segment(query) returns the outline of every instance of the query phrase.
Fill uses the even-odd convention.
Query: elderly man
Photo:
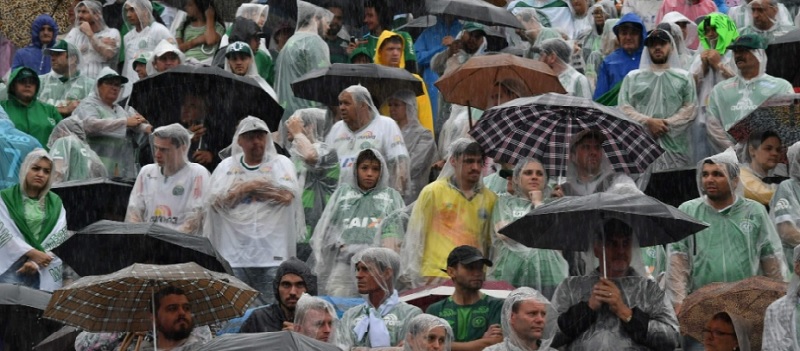
[[[239,332],[244,333],[273,332],[293,329],[293,322],[297,317],[296,313],[299,300],[303,294],[317,295],[317,278],[306,264],[295,257],[291,257],[279,266],[272,283],[277,302],[266,307],[255,310],[242,326]]]
[[[784,22],[779,14],[781,10],[780,3],[776,0],[753,0],[748,5],[752,14],[752,22],[740,29],[740,35],[755,34],[763,38],[767,44],[772,43],[775,39],[780,37],[797,28],[789,23]]]
[[[407,328],[408,330],[403,347],[402,351],[450,351],[453,338],[453,332],[447,321],[429,314],[420,314],[409,320]]]
[[[679,344],[678,323],[674,312],[664,300],[664,293],[656,282],[642,276],[643,267],[636,263],[640,255],[633,230],[627,223],[617,219],[608,219],[603,223],[602,232],[597,233],[592,249],[594,256],[602,263],[586,276],[569,277],[560,284],[553,297],[553,306],[558,314],[558,329],[552,346],[569,350],[674,350]]]
[[[336,151],[339,158],[340,172],[340,185],[346,178],[354,175],[353,169],[357,155],[362,149],[373,148],[379,151],[386,159],[390,177],[390,186],[402,194],[406,191],[409,178],[409,156],[400,130],[396,122],[388,117],[380,115],[373,103],[369,90],[359,85],[349,87],[339,94],[339,107],[342,119],[333,125],[325,140],[326,144]]]
[[[296,332],[323,342],[334,343],[333,337],[338,323],[338,316],[333,306],[327,301],[321,298],[311,296],[307,294],[303,294],[300,298],[297,303],[296,313],[294,318],[293,329]]]
[[[340,326],[336,331],[335,341],[340,348],[344,350],[360,347],[371,348],[397,346],[404,340],[407,332],[406,321],[423,312],[417,307],[398,300],[399,296],[395,287],[400,266],[400,258],[393,250],[386,248],[368,248],[353,257],[358,292],[366,296],[365,303],[351,308],[343,315]]]
[[[156,128],[152,134],[152,147],[156,163],[144,166],[139,173],[130,196],[125,222],[148,222],[157,223],[185,233],[198,234],[202,229],[202,221],[210,174],[202,165],[189,162],[187,154],[190,141],[190,133],[178,123]]]
[[[787,351],[800,349],[800,336],[796,327],[791,327],[797,325],[798,311],[798,302],[800,290],[800,245],[794,247],[792,261],[794,269],[786,295],[771,303],[767,310],[764,318],[765,322],[762,346],[763,350]]]
[[[33,69],[26,67],[19,67],[11,72],[9,77],[8,100],[0,101],[0,105],[5,111],[13,122],[16,128],[34,137],[42,145],[46,145],[50,134],[57,123],[63,118],[54,105],[39,101],[37,97],[41,89],[41,83],[39,77]]]
[[[81,53],[81,62],[79,67],[82,74],[95,80],[101,69],[105,67],[114,68],[116,67],[121,41],[119,30],[107,26],[103,19],[102,5],[95,1],[81,1],[75,6],[74,11],[76,18],[75,26],[67,33],[65,40],[75,45]]]
[[[528,287],[521,287],[511,292],[504,301],[501,319],[505,336],[503,342],[485,349],[487,351],[546,350],[554,350],[548,346],[552,340],[545,335],[547,318],[551,308],[551,304],[540,292]]]
[[[710,94],[707,108],[708,118],[706,127],[709,140],[714,148],[720,152],[733,145],[732,140],[726,131],[772,96],[780,94],[793,94],[792,85],[784,79],[771,76],[766,73],[767,57],[765,51],[767,44],[763,38],[755,34],[746,34],[738,37],[728,48],[733,51],[735,63],[738,69],[737,75],[716,85]]]
[[[84,74],[79,69],[82,59],[76,47],[66,41],[61,40],[53,47],[48,49],[44,52],[51,57],[51,72],[39,77],[42,87],[37,99],[41,101],[56,106],[59,113],[64,117],[69,117],[78,105],[80,101],[89,95],[93,90],[95,81]]]
[[[655,162],[651,169],[654,172],[665,171],[689,166],[693,164],[690,151],[690,142],[688,128],[695,118],[696,93],[694,81],[687,71],[679,68],[677,50],[674,46],[674,40],[668,32],[660,28],[652,31],[645,41],[646,50],[639,69],[632,71],[624,78],[619,94],[619,107],[629,118],[642,124],[659,143],[665,151]]]
[[[597,82],[593,97],[596,100],[610,92],[615,95],[612,90],[618,85],[629,72],[639,67],[645,36],[645,27],[641,18],[633,13],[628,13],[621,18],[613,27],[613,31],[619,42],[619,48],[607,56],[600,65],[597,78]]]
[[[567,92],[568,95],[587,98],[591,98],[592,94],[588,79],[569,64],[572,54],[572,50],[568,44],[564,40],[557,38],[553,38],[542,41],[539,50],[539,60],[549,66],[558,76],[560,82]]]
[[[231,156],[221,161],[212,175],[204,232],[214,246],[231,265],[236,276],[261,293],[262,303],[274,302],[274,292],[270,287],[276,276],[279,265],[290,257],[295,256],[296,242],[304,238],[305,230],[299,187],[294,166],[290,160],[276,152],[266,123],[256,117],[248,116],[239,123],[231,146]]]

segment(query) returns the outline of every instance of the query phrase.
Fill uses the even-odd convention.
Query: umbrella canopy
[[[775,38],[766,49],[767,59],[767,66],[766,73],[773,76],[785,79],[791,83],[795,87],[800,86],[800,71],[796,66],[796,59],[800,54],[800,29],[796,29],[782,36]]]
[[[539,159],[550,176],[563,176],[566,172],[569,149],[569,143],[575,134],[587,129],[599,130],[608,138],[602,144],[603,150],[615,171],[631,174],[643,173],[664,151],[659,145],[641,125],[626,118],[620,111],[600,105],[588,99],[559,94],[546,94],[540,96],[516,99],[505,104],[487,110],[469,133],[486,151],[486,155],[498,161],[515,164],[519,161],[528,158]]]
[[[496,25],[524,29],[524,27],[516,17],[503,7],[499,7],[482,0],[426,0],[426,8],[430,14],[441,15],[452,15],[460,19],[477,22],[492,26]]]
[[[449,102],[461,105],[475,107],[481,109],[487,109],[490,105],[490,90],[496,83],[508,78],[512,78],[524,83],[532,96],[551,92],[555,93],[566,94],[566,91],[561,84],[556,73],[549,68],[545,63],[504,53],[492,55],[474,56],[470,58],[462,65],[441,77],[435,84],[442,94],[444,99]]]
[[[449,280],[444,283],[437,286],[426,286],[406,291],[400,296],[400,300],[420,308],[424,311],[432,304],[453,295],[455,290],[452,280]],[[487,295],[498,298],[505,299],[516,287],[504,281],[485,281],[480,291]]]
[[[32,349],[35,351],[74,351],[75,349],[74,345],[78,335],[81,331],[79,329],[69,326],[65,326],[52,334],[38,344]]]
[[[108,275],[83,277],[67,287],[55,291],[43,316],[92,332],[134,332],[151,330],[153,322],[150,315],[152,308],[151,301],[155,292],[167,286],[177,287],[183,290],[192,306],[192,312],[195,325],[199,326],[222,322],[242,315],[246,309],[255,299],[258,292],[236,278],[227,274],[209,271],[194,263],[185,263],[172,265],[158,265],[136,264]]]
[[[65,0],[41,0],[37,1],[25,0],[3,0],[0,10],[0,31],[12,41],[17,48],[23,48],[27,46],[31,43],[31,25],[36,17],[41,14],[47,14],[53,17],[56,21],[59,27],[59,34],[66,34],[73,24],[68,19],[68,14],[72,9],[72,2]]]
[[[60,323],[43,319],[42,314],[52,294],[43,291],[19,285],[5,284],[0,283],[0,321],[0,340],[8,344],[10,350],[29,350],[40,341],[61,327]]]
[[[353,85],[363,85],[370,93],[377,107],[389,97],[399,90],[410,90],[418,96],[423,95],[423,88],[421,79],[403,69],[374,64],[345,64],[335,63],[328,67],[314,70],[300,77],[291,84],[295,97],[321,102],[327,106],[338,106],[338,95],[346,88]]]
[[[228,262],[218,254],[206,237],[188,235],[157,224],[149,223],[126,223],[103,220],[82,229],[61,245],[53,250],[61,259],[81,276],[108,274],[137,263],[162,264],[172,264],[193,262],[211,271],[233,274]]]
[[[128,201],[133,187],[133,180],[98,178],[94,179],[67,182],[54,184],[51,190],[60,197],[67,212],[67,226],[69,230],[77,231],[93,223],[103,219],[123,221],[126,213]]]
[[[703,340],[702,331],[707,323],[716,313],[723,312],[735,314],[752,323],[752,328],[749,336],[751,351],[760,351],[762,343],[762,333],[764,326],[764,316],[767,308],[772,302],[785,295],[788,283],[761,276],[755,276],[733,283],[713,283],[696,290],[685,299],[678,317],[681,331],[698,340]]]
[[[800,94],[791,94],[787,95],[780,95],[771,97],[763,103],[755,110],[734,124],[727,132],[737,141],[744,143],[752,133],[767,131],[772,131],[778,134],[783,145],[791,145],[800,140]]]
[[[129,103],[155,127],[157,127],[180,122],[181,106],[187,96],[202,97],[208,102],[209,111],[203,123],[210,132],[208,136],[220,138],[226,143],[231,140],[239,120],[249,115],[257,117],[266,122],[271,131],[277,130],[283,110],[279,103],[252,78],[239,76],[214,66],[190,65],[181,65],[134,83]]]
[[[587,251],[596,238],[596,228],[602,228],[605,219],[615,218],[623,221],[631,226],[641,247],[660,245],[678,241],[709,226],[699,221],[679,210],[646,195],[633,194],[596,193],[588,196],[564,197],[534,209],[528,214],[500,229],[500,233],[528,247],[558,250]]]
[[[340,349],[334,345],[327,343],[290,331],[281,331],[279,332],[236,334],[225,334],[199,347],[196,351],[261,351],[267,349],[271,351],[339,351]]]

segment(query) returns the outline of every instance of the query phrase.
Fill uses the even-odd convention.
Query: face
[[[592,13],[593,18],[595,25],[599,26],[603,26],[605,23],[606,17],[602,9],[598,8],[595,8]]]
[[[651,59],[654,64],[663,64],[667,62],[671,48],[670,43],[662,41],[653,41],[647,48],[650,55]]]
[[[446,339],[446,329],[440,326],[440,327],[431,328],[428,332],[417,336],[414,342],[410,345],[413,351],[441,351],[445,349]]]
[[[718,34],[715,27],[711,26],[705,26],[704,29],[704,35],[706,39],[710,42],[714,41],[718,38]]]
[[[547,305],[531,300],[521,300],[517,306],[517,312],[512,312],[510,319],[510,326],[518,337],[527,342],[531,342],[541,339],[545,325],[547,310]]]
[[[156,58],[155,63],[155,68],[158,72],[162,72],[168,69],[176,67],[180,64],[180,58],[177,53],[172,52],[168,52]]]
[[[79,21],[83,22],[87,22],[91,24],[95,22],[95,18],[86,6],[82,6],[77,9],[77,11],[76,15]]]
[[[631,255],[632,239],[630,235],[618,233],[605,233],[606,238],[605,245],[605,251],[607,276],[610,278],[617,277],[621,277],[625,275],[630,265],[632,254]],[[603,243],[598,241],[594,245],[594,254],[602,263],[603,255]],[[603,267],[601,263],[600,267]]]
[[[121,91],[122,84],[120,80],[116,79],[108,79],[102,81],[98,86],[98,90],[101,100],[107,104],[111,104],[117,100]]]
[[[380,50],[380,56],[384,59],[388,66],[395,67],[399,67],[401,59],[403,53],[403,49],[402,44],[398,43],[390,42],[385,42]]]
[[[154,137],[153,145],[154,147],[155,160],[158,165],[162,167],[166,165],[172,166],[178,164],[181,158],[180,152],[178,148],[174,145],[170,139],[166,138]]]
[[[187,95],[184,100],[181,106],[181,114],[180,119],[182,124],[186,126],[191,126],[202,121],[206,114],[206,106],[201,97],[191,95]]]
[[[463,36],[463,41],[462,43],[465,49],[469,53],[473,53],[477,51],[480,47],[483,42],[484,36],[483,32],[477,31],[478,30],[470,32],[465,32]]]
[[[42,44],[48,44],[52,42],[54,38],[54,28],[49,25],[43,25],[39,33],[39,39]]]
[[[50,161],[46,159],[40,159],[31,166],[26,175],[25,179],[26,185],[26,189],[39,192],[44,188],[49,180],[50,174],[52,169],[52,165]]]
[[[246,75],[252,62],[252,57],[248,55],[237,53],[233,53],[228,58],[228,62],[234,74],[242,76]]]
[[[367,265],[362,262],[358,262],[356,265],[356,273],[357,289],[359,294],[369,294],[374,292],[383,291],[376,278],[371,274]],[[391,274],[391,270],[387,270],[386,275]]]
[[[358,185],[361,189],[366,190],[371,189],[375,187],[380,177],[381,170],[381,166],[380,162],[373,160],[363,160],[357,167],[357,177]]]
[[[330,23],[329,28],[327,34],[331,36],[335,35],[341,30],[343,21],[343,12],[341,8],[337,7],[328,7],[327,9],[333,14],[333,18]]]
[[[600,171],[602,152],[601,142],[594,138],[584,138],[576,147],[573,155],[574,162],[578,169],[590,174],[596,174]]]
[[[362,54],[356,55],[358,56],[353,57],[352,62],[354,64],[367,64],[371,63],[370,58],[366,55]]]
[[[70,64],[71,62],[73,65],[77,62],[74,55],[71,59],[66,52],[61,52],[59,53],[53,52],[50,54],[51,58],[51,66],[53,71],[59,74],[64,74],[68,73]]]
[[[477,291],[482,287],[485,280],[485,265],[483,261],[478,261],[466,265],[459,263],[454,267],[447,267],[447,273],[453,281],[454,285],[469,291]]]
[[[618,31],[618,39],[620,43],[620,47],[624,50],[628,52],[632,52],[636,50],[640,47],[642,37],[641,33],[641,29],[629,26],[621,26]]]
[[[134,70],[136,71],[137,75],[140,80],[146,78],[147,76],[147,71],[146,64],[142,64],[140,63],[135,65]]]
[[[545,172],[541,164],[537,162],[530,162],[524,166],[520,173],[519,178],[520,186],[526,194],[535,190],[543,190],[545,186],[546,176]]]
[[[734,52],[734,57],[735,63],[737,67],[741,71],[757,71],[759,67],[759,63],[757,58],[755,56],[750,50],[744,49],[735,49]]]
[[[490,100],[490,104],[494,104],[491,106],[498,106],[515,99],[519,97],[508,89],[497,83],[491,90]],[[539,60],[542,60],[541,56]]]
[[[365,104],[357,103],[349,92],[344,92],[339,95],[339,108],[342,120],[352,130],[359,129],[359,113],[364,111],[367,107]]]
[[[190,303],[185,295],[172,294],[161,298],[160,305],[155,317],[157,330],[168,340],[175,341],[179,341],[188,338],[192,331],[194,326]]]
[[[125,15],[129,23],[134,26],[138,26],[139,24],[139,19],[134,7],[130,5],[126,4],[125,7]]]
[[[587,0],[572,0],[571,3],[573,11],[576,16],[580,17],[586,14],[588,7]]]
[[[185,4],[184,10],[190,18],[200,18],[200,12],[195,1],[193,0],[187,0]]]
[[[365,7],[364,10],[365,12],[364,23],[368,30],[373,31],[379,28],[380,24],[377,12],[374,7]]]
[[[37,88],[36,78],[31,77],[24,78],[15,80],[14,85],[14,96],[23,101],[28,102],[32,101],[35,96]]]
[[[286,307],[290,310],[294,310],[299,299],[307,290],[305,282],[303,278],[295,274],[284,274],[279,283],[278,290],[279,295],[278,297],[282,305]]]
[[[267,140],[268,142],[267,132],[263,131],[251,131],[240,135],[238,139],[238,144],[242,148],[247,160],[261,160],[264,156]]]
[[[689,22],[681,21],[683,22],[678,22],[676,23],[680,28],[682,32],[682,36],[683,38],[687,38],[689,25],[688,27]]]
[[[738,342],[735,333],[733,325],[725,321],[716,319],[713,319],[708,322],[703,330],[703,344],[706,351],[724,351],[733,350],[738,346]]]
[[[774,169],[780,161],[781,143],[777,137],[770,137],[765,139],[757,149],[749,147],[749,152],[753,163],[757,164],[762,169],[766,171]]]
[[[390,113],[390,117],[397,121],[405,121],[407,118],[406,109],[407,107],[405,103],[399,99],[391,98],[388,103]]]
[[[452,163],[456,170],[456,174],[460,179],[460,181],[475,184],[481,179],[481,170],[483,166],[483,157],[479,155],[470,155],[464,154],[457,158],[451,158]]]
[[[326,17],[322,18],[318,18],[319,23],[318,28],[318,34],[320,37],[324,37],[329,30],[330,28],[330,22]]]
[[[298,332],[304,335],[314,338],[319,341],[328,342],[333,328],[333,319],[329,312],[326,310],[311,309],[306,312],[302,325],[299,326]]]
[[[753,17],[753,25],[757,28],[763,30],[769,29],[773,27],[773,20],[777,13],[777,6],[769,4],[763,4],[759,2],[753,2],[748,5],[751,6]]]
[[[702,186],[707,196],[714,201],[720,201],[728,199],[732,196],[731,191],[730,184],[727,176],[723,169],[724,165],[714,164],[703,164],[701,176]]]

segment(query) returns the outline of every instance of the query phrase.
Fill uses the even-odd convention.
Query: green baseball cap
[[[747,34],[739,36],[732,44],[731,43],[728,47],[729,50],[735,50],[739,49],[741,50],[766,49],[767,45],[766,41],[761,36],[754,34]]]
[[[243,53],[248,55],[252,57],[253,55],[252,50],[248,44],[244,42],[238,41],[229,44],[226,50],[225,54],[226,58],[235,53]]]
[[[79,53],[76,46],[64,40],[60,40],[57,44],[52,47],[45,50],[45,55],[50,55],[53,53],[61,53],[66,52],[70,55],[76,55]]]
[[[486,34],[486,30],[484,26],[482,24],[475,22],[468,22],[464,24],[463,29],[464,31],[469,32],[479,31],[483,32],[484,36]]]

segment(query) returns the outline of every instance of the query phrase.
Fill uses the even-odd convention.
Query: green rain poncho
[[[687,295],[706,285],[715,282],[733,282],[757,275],[762,275],[781,280],[785,279],[787,271],[780,239],[763,205],[752,200],[744,198],[739,177],[738,161],[734,152],[730,149],[725,152],[705,159],[698,164],[697,180],[700,194],[705,194],[702,178],[702,171],[706,160],[719,165],[729,182],[734,201],[731,205],[721,210],[713,208],[705,195],[682,204],[679,209],[699,220],[709,223],[708,228],[668,246],[669,266],[667,272],[667,295],[673,304],[680,304]]]
[[[559,251],[529,248],[514,241],[497,232],[502,227],[524,216],[534,207],[523,188],[522,174],[528,164],[541,164],[537,161],[532,159],[518,162],[514,170],[512,178],[514,189],[516,195],[499,196],[491,216],[494,227],[492,234],[493,260],[495,264],[488,272],[489,279],[502,281],[506,281],[517,287],[526,286],[535,288],[546,296],[551,297],[558,284],[568,276],[568,264]],[[545,172],[542,176],[540,183],[543,199],[548,198],[550,191],[547,187],[547,177]]]
[[[398,237],[391,235],[381,236],[380,225],[383,218],[405,206],[401,194],[388,186],[387,165],[379,151],[374,149],[366,149],[358,155],[360,156],[369,150],[380,160],[381,172],[374,189],[364,190],[358,185],[358,164],[352,168],[353,177],[347,177],[348,182],[343,182],[330,198],[312,236],[311,244],[316,264],[315,269],[321,289],[325,294],[336,296],[359,297],[351,264],[352,257],[357,253],[369,247],[387,247],[395,250],[399,249]]]
[[[793,262],[788,261],[792,256],[792,251],[795,246],[800,245],[800,211],[800,141],[789,147],[787,153],[787,157],[789,161],[789,171],[790,179],[784,181],[780,184],[775,192],[769,205],[770,211],[770,215],[776,227],[782,242],[785,256],[790,271],[793,271]]]

